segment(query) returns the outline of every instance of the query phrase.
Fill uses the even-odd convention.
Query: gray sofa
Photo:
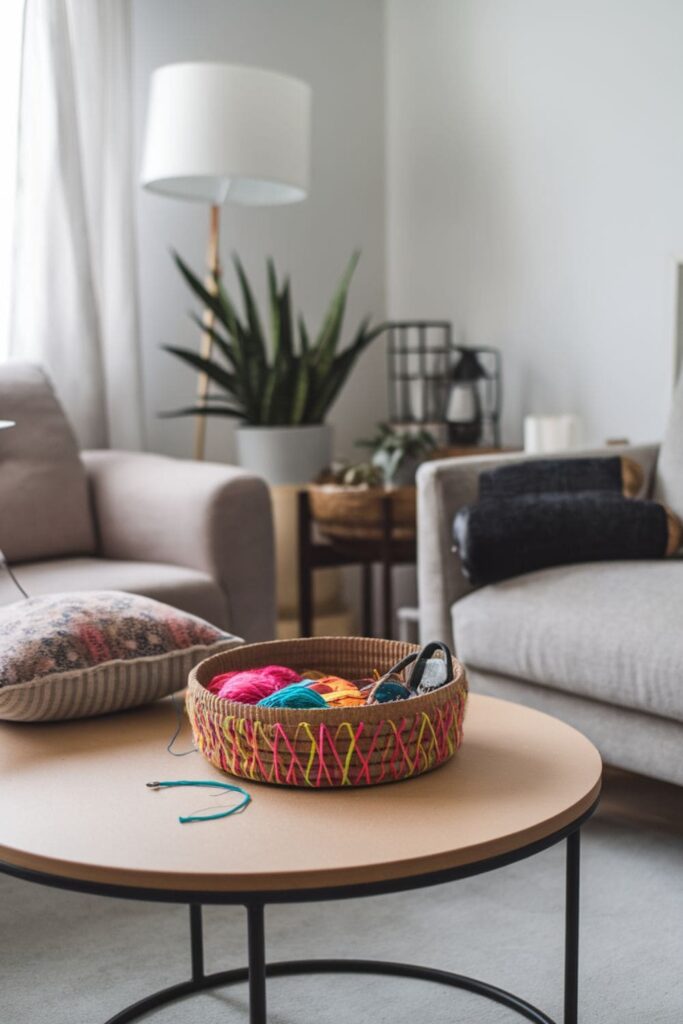
[[[475,590],[465,580],[451,540],[451,525],[457,509],[478,499],[478,474],[485,468],[529,456],[513,455],[437,461],[423,465],[418,474],[418,578],[421,638],[446,640],[467,667],[472,690],[527,704],[555,715],[579,728],[595,742],[608,764],[683,785],[683,562],[677,557],[660,561],[629,561],[579,564],[535,572]],[[661,446],[613,447],[592,454],[627,454],[641,464],[645,474],[644,493],[666,502],[679,516],[683,516],[683,382],[679,385],[665,440]]]
[[[0,547],[30,597],[59,591],[117,589],[145,595],[198,615],[250,642],[273,638],[275,629],[275,583],[272,521],[269,490],[262,480],[236,467],[180,460],[158,455],[115,451],[78,452],[73,433],[44,373],[32,364],[8,363],[0,366],[0,417],[17,421],[14,428],[0,431]],[[4,604],[20,597],[5,578],[1,589]]]

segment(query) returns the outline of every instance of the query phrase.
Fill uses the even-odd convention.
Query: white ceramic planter
[[[239,426],[236,431],[238,461],[241,466],[264,478],[272,486],[309,483],[330,463],[332,458],[332,427],[326,424],[285,427],[269,427]]]

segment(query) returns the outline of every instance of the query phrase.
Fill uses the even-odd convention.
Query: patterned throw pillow
[[[146,703],[184,687],[191,668],[204,657],[239,645],[242,641],[203,620],[146,597],[115,591],[84,591],[31,598],[0,609],[0,719],[17,721],[59,720],[93,716]]]

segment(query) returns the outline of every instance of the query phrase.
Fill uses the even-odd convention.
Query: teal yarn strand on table
[[[296,709],[319,708],[326,708],[327,704],[322,695],[302,684],[292,684],[269,695],[258,702],[258,706],[273,708],[289,708]]]
[[[239,803],[232,807],[216,813],[205,815],[193,814],[179,817],[178,821],[182,824],[217,820],[231,816],[240,812],[246,808],[251,801],[251,797],[247,791],[237,785],[210,780],[174,780],[170,781],[157,781],[145,783],[147,788],[153,790],[160,790],[178,787],[197,787],[208,788],[241,794],[241,799]]]

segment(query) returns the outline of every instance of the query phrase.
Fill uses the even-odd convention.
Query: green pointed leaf
[[[273,363],[268,368],[261,409],[264,423],[272,425],[286,425],[292,423],[291,407],[293,399],[293,391],[297,370],[297,361],[293,351],[293,342],[290,285],[287,280],[278,293],[274,266],[270,263],[269,286],[272,309],[273,335]]]
[[[158,413],[159,418],[170,418],[193,415],[198,416],[220,416],[240,419],[244,419],[244,413],[240,410],[228,408],[222,408],[210,406],[195,406],[193,407],[187,407],[175,410],[165,411]]]
[[[182,275],[194,293],[215,316],[233,338],[234,344],[229,356],[225,350],[224,355],[232,361],[241,378],[236,381],[236,389],[247,407],[253,408],[253,399],[249,387],[249,378],[245,373],[247,366],[247,356],[244,343],[244,329],[239,320],[228,294],[219,279],[214,278],[217,294],[213,294],[191,270],[178,254],[174,253],[174,259]],[[205,329],[203,322],[200,328]]]
[[[239,395],[239,387],[236,380],[235,375],[226,370],[211,359],[207,359],[188,349],[165,345],[164,350],[174,355],[198,371],[206,374],[208,378],[231,394]]]
[[[316,388],[315,399],[311,409],[311,421],[317,423],[322,422],[336,398],[351,369],[355,362],[355,356],[348,350],[336,357],[324,378],[319,379],[319,387]]]
[[[189,314],[191,320],[199,327],[201,331],[207,333],[210,337],[233,370],[235,369],[239,358],[236,354],[232,343],[227,340],[215,329],[205,323],[199,315],[192,311]]]
[[[291,411],[291,424],[298,425],[302,423],[305,415],[308,398],[310,383],[310,373],[307,356],[303,356],[299,361],[298,371],[296,375]]]
[[[268,408],[269,424],[274,425],[288,425],[292,424],[291,408],[293,392],[293,378],[296,364],[286,357],[283,353],[272,369],[269,378]]]
[[[347,295],[351,279],[361,254],[357,250],[353,254],[341,279],[331,302],[315,346],[315,361],[320,371],[324,374],[332,365],[339,339],[345,308]]]
[[[301,350],[304,355],[308,355],[311,348],[310,341],[305,322],[302,315],[299,315],[298,322],[300,343],[301,345]]]
[[[279,336],[279,323],[280,315],[279,294],[276,270],[273,259],[270,256],[267,260],[267,272],[269,296],[271,327],[271,334],[273,345],[273,349],[274,359],[277,355],[277,348]]]
[[[251,358],[257,360],[260,364],[265,365],[267,360],[265,340],[256,303],[247,277],[240,259],[237,254],[233,254],[233,260],[236,270],[241,290],[249,328],[249,354]]]
[[[378,325],[370,330],[367,327],[370,318],[368,316],[362,323],[358,330],[355,338],[347,351],[353,350],[356,354],[356,358],[361,354],[364,349],[368,347],[371,342],[387,330],[387,324],[383,323]]]
[[[288,279],[282,289],[279,298],[279,347],[285,357],[290,360],[294,347],[293,343],[294,337],[292,319],[290,287]]]
[[[315,398],[311,411],[312,422],[322,422],[335,401],[361,353],[370,343],[386,329],[386,325],[380,325],[368,331],[369,318],[366,318],[359,327],[353,342],[344,351],[334,358],[332,365],[324,377],[318,377],[319,385],[316,389]]]
[[[275,372],[272,368],[269,373],[263,395],[261,407],[261,414],[258,421],[265,426],[272,424],[272,420],[275,391],[277,380]]]
[[[220,278],[215,278],[215,285],[221,306],[223,310],[223,321],[229,334],[236,340],[243,338],[246,332],[245,326],[242,323],[235,306],[224,284]]]
[[[198,277],[194,273],[176,252],[173,252],[173,258],[182,275],[191,289],[200,300],[204,306],[212,311],[219,321],[227,324],[225,320],[225,311],[219,294],[212,293]]]
[[[233,398],[226,395],[221,395],[212,393],[205,396],[202,401],[208,403],[223,403],[227,404],[232,402]]]

